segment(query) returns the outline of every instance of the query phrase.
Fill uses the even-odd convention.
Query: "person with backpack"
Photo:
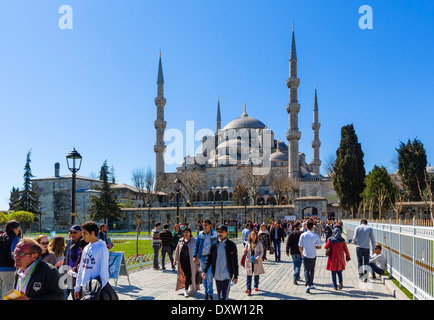
[[[13,252],[20,239],[21,229],[18,221],[11,220],[6,223],[6,228],[5,233],[0,235],[0,292],[2,296],[13,288],[14,276],[15,270]]]

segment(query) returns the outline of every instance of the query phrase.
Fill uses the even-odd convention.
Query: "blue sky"
[[[68,174],[65,156],[74,147],[83,155],[82,167],[78,174],[86,176],[98,172],[105,159],[113,167],[118,181],[130,184],[133,169],[156,165],[154,152],[156,107],[154,103],[159,52],[161,48],[165,83],[167,129],[185,130],[186,121],[194,121],[196,131],[203,128],[214,130],[218,95],[221,102],[222,126],[242,114],[245,100],[248,115],[259,119],[274,131],[275,137],[287,142],[285,136],[288,126],[286,79],[288,72],[292,21],[295,21],[298,61],[300,114],[299,125],[301,133],[300,150],[311,161],[312,115],[315,82],[318,86],[321,155],[323,161],[339,147],[341,126],[353,123],[365,154],[366,171],[371,170],[375,164],[385,166],[391,172],[397,169],[392,162],[400,141],[417,138],[425,145],[429,163],[434,164],[433,117],[434,1],[395,1],[359,0],[310,1],[284,0],[157,1],[133,0],[118,1],[50,0],[5,0],[0,3],[0,128],[1,132],[0,209],[7,209],[10,189],[14,186],[22,188],[26,153],[32,149],[32,173],[39,178],[54,175],[54,162],[61,162],[60,174]],[[73,30],[61,30],[58,25],[59,7],[66,4],[73,8]],[[359,29],[359,8],[369,4],[373,10],[373,30]],[[176,165],[166,165],[166,172],[174,172]]]

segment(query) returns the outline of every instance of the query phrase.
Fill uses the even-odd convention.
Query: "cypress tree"
[[[350,210],[352,214],[354,214],[358,205],[362,199],[361,194],[365,187],[365,178],[366,174],[364,166],[364,154],[355,132],[353,124],[342,127],[340,145],[336,152],[336,161],[334,166],[333,187],[338,196],[341,207],[346,210]]]
[[[408,193],[409,201],[420,201],[421,199],[418,187],[418,180],[422,191],[426,188],[425,173],[427,162],[427,154],[421,141],[415,138],[412,143],[409,139],[406,145],[400,141],[400,146],[397,150],[398,154],[398,173]]]
[[[107,165],[107,161],[104,161],[100,171],[100,179],[103,183],[99,186],[96,186],[95,189],[100,191],[99,196],[91,196],[90,200],[91,202],[91,208],[90,208],[93,213],[93,219],[98,220],[104,220],[105,223],[119,221],[120,219],[121,209],[118,203],[116,198],[115,191],[111,188],[111,184],[109,180],[110,173]]]
[[[9,210],[14,211],[15,211],[19,210],[20,192],[19,188],[12,187],[12,189],[10,192],[9,206]]]
[[[32,190],[32,183],[31,179],[33,177],[30,165],[31,159],[30,160],[31,153],[31,149],[27,154],[25,167],[24,168],[24,176],[23,190],[19,191],[20,196],[18,205],[15,208],[15,210],[27,211],[36,214],[40,214],[39,209],[39,195]]]

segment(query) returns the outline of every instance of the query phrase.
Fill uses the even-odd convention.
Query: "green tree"
[[[366,174],[364,166],[364,154],[355,131],[353,124],[342,127],[340,145],[336,152],[336,158],[334,166],[333,186],[338,196],[341,207],[346,210],[350,210],[353,217],[362,198],[361,195],[365,187],[365,178]]]
[[[9,210],[14,211],[15,211],[19,210],[20,200],[20,192],[19,188],[12,187],[12,189],[10,192],[9,206]]]
[[[4,212],[0,212],[0,226],[2,226],[9,220],[7,215]]]
[[[39,207],[39,195],[32,190],[32,183],[31,178],[33,177],[30,165],[31,159],[30,160],[31,153],[31,149],[27,154],[25,167],[24,168],[24,177],[23,190],[19,191],[20,196],[19,203],[16,209],[31,212],[35,214],[40,214]]]
[[[369,172],[365,179],[366,186],[363,192],[362,197],[366,202],[373,201],[375,206],[378,210],[378,218],[381,219],[382,217],[382,209],[386,210],[390,208],[390,204],[394,199],[395,193],[397,192],[395,187],[389,174],[384,166],[378,167],[380,166],[375,165],[373,169]]]
[[[412,143],[409,139],[406,145],[401,141],[398,150],[398,173],[404,186],[406,188],[409,201],[420,201],[421,198],[418,186],[418,180],[420,183],[420,187],[423,191],[426,187],[425,174],[427,163],[427,154],[421,141],[415,138]]]
[[[16,211],[11,213],[7,215],[8,220],[15,220],[19,222],[20,222],[21,228],[24,235],[25,229],[25,227],[29,227],[30,225],[31,224],[35,222],[35,214],[31,212],[20,210],[21,211]]]
[[[104,220],[105,223],[119,221],[121,217],[121,208],[118,203],[115,195],[115,191],[111,188],[111,184],[109,181],[109,171],[107,163],[107,159],[103,164],[100,171],[100,179],[103,183],[100,185],[95,187],[96,190],[100,191],[99,196],[91,196],[90,199],[91,204],[90,209],[92,213],[92,220]]]

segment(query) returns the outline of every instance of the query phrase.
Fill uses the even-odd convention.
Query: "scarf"
[[[334,228],[332,234],[332,236],[328,239],[333,243],[339,243],[345,241],[342,236],[340,228]]]

